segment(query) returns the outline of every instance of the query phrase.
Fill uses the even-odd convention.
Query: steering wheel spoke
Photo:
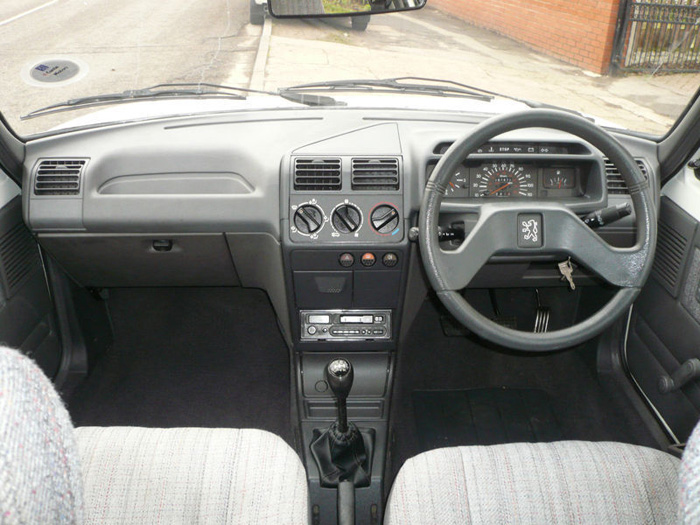
[[[441,250],[436,262],[442,280],[436,287],[436,291],[457,291],[466,287],[493,255],[555,255],[570,256],[610,284],[621,287],[638,287],[641,283],[640,265],[643,261],[644,247],[622,248],[612,247],[593,231],[569,209],[557,203],[532,203],[496,202],[483,204],[478,222],[459,247],[454,250]]]
[[[648,243],[639,244],[629,248],[619,248],[611,246],[572,212],[563,208],[546,213],[545,234],[550,251],[560,251],[571,257],[610,284],[616,286],[624,288],[640,288],[644,281],[644,263],[648,250]],[[547,224],[553,225],[549,229]]]

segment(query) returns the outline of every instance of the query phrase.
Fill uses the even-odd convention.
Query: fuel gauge
[[[576,176],[574,168],[545,168],[543,174],[543,186],[547,189],[573,189],[576,185]]]

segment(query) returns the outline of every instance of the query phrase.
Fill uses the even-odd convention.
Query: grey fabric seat
[[[132,524],[253,523],[308,523],[306,475],[298,456],[280,437],[258,430],[181,428],[177,429],[155,429],[132,427],[86,427],[74,429],[67,412],[52,385],[34,363],[13,350],[0,347],[0,523],[127,523]]]
[[[617,523],[634,524],[655,523],[700,523],[700,425],[689,441],[680,470],[680,488],[679,483],[679,460],[666,452],[620,443],[596,443],[577,441],[532,444],[522,443],[504,445],[446,448],[426,452],[408,460],[401,469],[393,485],[387,506],[385,522],[390,525],[429,523],[451,524],[485,523],[492,524],[511,523],[526,524],[583,523],[598,524]]]
[[[618,443],[569,442],[531,444],[523,443],[502,445],[447,448],[429,451],[408,460],[401,469],[393,485],[387,506],[385,523],[389,525],[435,523],[446,524],[574,524],[650,524],[678,523],[679,460],[669,454],[648,448]],[[686,500],[699,507],[700,463],[695,459],[684,462],[683,471],[687,472],[687,482],[681,482]],[[689,516],[689,509],[681,508],[681,517]],[[698,523],[692,517],[686,523]]]

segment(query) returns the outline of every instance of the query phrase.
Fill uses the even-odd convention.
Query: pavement
[[[327,20],[274,20],[264,83],[266,90],[296,83],[319,81],[330,78],[376,78],[414,76],[449,79],[517,97],[526,98],[566,107],[595,115],[629,128],[652,133],[663,133],[671,126],[700,85],[700,74],[652,75],[639,74],[622,77],[601,76],[539,53],[518,42],[492,32],[478,28],[428,6],[420,11],[374,16],[365,33],[352,31],[347,19]]]
[[[79,96],[141,88],[163,82],[208,82],[269,89],[306,82],[334,79],[416,76],[450,79],[518,97],[534,99],[590,113],[636,130],[658,133],[666,132],[700,84],[700,74],[613,77],[596,75],[542,54],[508,38],[476,27],[429,7],[419,11],[374,16],[365,32],[352,31],[349,18],[316,20],[302,19],[277,19],[266,22],[265,28],[248,24],[249,0],[167,0],[16,0],[0,3],[0,110],[22,135],[55,126],[73,113],[20,122],[18,116],[38,107]],[[85,65],[84,75],[77,81],[54,86],[36,86],[25,81],[26,71],[44,57],[69,57]]]

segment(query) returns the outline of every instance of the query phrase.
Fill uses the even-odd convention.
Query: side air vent
[[[34,193],[37,195],[78,195],[80,192],[81,178],[83,169],[86,163],[85,159],[53,159],[41,161],[37,167],[34,182]]]
[[[688,242],[688,238],[676,229],[665,222],[660,221],[658,225],[657,248],[652,270],[654,274],[665,288],[675,297],[678,292],[679,281]]]
[[[338,158],[296,158],[294,162],[294,189],[305,191],[329,191],[340,190],[342,186],[341,171],[341,160]]]
[[[39,263],[39,257],[38,248],[30,232],[23,223],[19,223],[0,237],[0,272],[7,296],[11,297],[23,280]]]
[[[604,158],[607,183],[608,194],[629,194],[629,190],[618,169],[607,157]],[[646,166],[641,159],[635,159],[644,176],[648,179],[648,171]]]
[[[352,190],[399,190],[399,162],[397,158],[352,158],[351,183]]]

